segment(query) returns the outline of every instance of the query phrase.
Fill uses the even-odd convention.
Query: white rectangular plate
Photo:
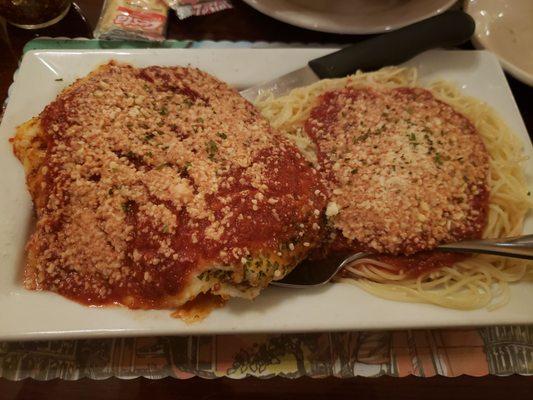
[[[0,128],[0,271],[0,340],[146,335],[203,334],[249,332],[276,332],[387,329],[533,323],[533,284],[525,282],[513,285],[511,303],[498,310],[456,311],[423,304],[401,303],[379,299],[351,285],[333,284],[319,289],[299,290],[268,288],[255,301],[232,300],[222,309],[214,311],[205,321],[190,325],[169,316],[169,311],[134,311],[119,307],[96,308],[83,306],[52,293],[27,291],[20,285],[24,261],[24,247],[32,228],[32,204],[26,188],[23,169],[13,155],[8,139],[15,132],[15,127],[40,112],[62,89],[100,64],[112,59],[127,62],[140,67],[151,65],[190,65],[198,67],[240,88],[271,79],[302,66],[309,60],[332,51],[324,49],[143,49],[139,50],[87,51],[32,51],[25,55],[10,91],[8,106]],[[444,78],[459,85],[465,93],[483,100],[495,108],[516,133],[523,139],[526,152],[531,155],[532,146],[508,85],[496,58],[487,51],[435,51],[422,54],[407,64],[418,67],[423,82]],[[529,217],[526,226],[526,232],[533,233],[533,218]],[[533,165],[528,161],[527,172],[533,172]]]

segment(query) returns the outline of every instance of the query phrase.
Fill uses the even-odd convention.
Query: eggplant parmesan
[[[303,157],[299,151],[270,126],[254,107],[226,84],[197,69],[181,67],[154,67],[142,68],[112,62],[98,68],[66,89],[35,118],[19,127],[13,142],[15,154],[24,164],[28,185],[37,213],[36,229],[28,243],[24,283],[28,289],[52,291],[85,304],[100,305],[119,303],[132,308],[177,308],[201,295],[216,299],[218,303],[230,297],[254,298],[270,281],[283,278],[320,240],[322,215],[326,202],[325,190],[317,172]]]
[[[319,162],[324,172],[330,195],[326,213],[331,229],[331,247],[336,250],[365,251],[378,254],[409,255],[435,248],[437,244],[481,237],[487,217],[489,194],[489,158],[481,137],[471,122],[449,105],[437,99],[426,89],[409,87],[386,89],[363,87],[347,87],[322,94],[305,123],[305,131],[316,143]]]

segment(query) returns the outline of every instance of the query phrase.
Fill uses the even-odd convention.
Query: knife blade
[[[358,70],[367,71],[376,70],[385,66],[396,65],[406,61],[424,51],[437,47],[455,46],[463,43],[470,39],[475,29],[475,22],[469,15],[461,11],[457,10],[444,13],[386,34],[379,35],[310,61],[306,66],[277,78],[246,89],[239,93],[252,103],[257,97],[268,93],[278,97],[287,93],[292,89],[311,84],[321,79],[344,77],[354,73]]]

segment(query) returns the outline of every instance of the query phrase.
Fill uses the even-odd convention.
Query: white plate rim
[[[442,316],[429,321],[421,321],[411,324],[401,317],[390,315],[391,320],[383,322],[376,320],[359,324],[335,321],[332,325],[325,325],[311,321],[299,321],[295,324],[290,315],[285,317],[285,321],[255,325],[240,326],[236,317],[236,323],[223,325],[222,310],[216,311],[205,321],[210,321],[206,327],[202,323],[185,327],[177,323],[175,328],[165,324],[163,328],[152,327],[151,323],[157,323],[169,318],[168,311],[156,312],[139,312],[120,308],[106,309],[89,308],[80,306],[57,295],[43,292],[38,293],[23,291],[29,296],[41,295],[46,301],[50,301],[54,304],[68,304],[66,317],[80,313],[87,321],[85,327],[64,329],[38,329],[19,329],[6,326],[17,321],[15,317],[0,313],[0,340],[27,340],[57,338],[71,338],[179,334],[214,334],[272,332],[334,331],[360,329],[364,330],[440,327],[454,327],[502,324],[533,323],[533,313],[508,315],[504,314],[491,314],[498,318],[488,319],[484,313],[461,312],[461,318],[455,318],[452,324],[446,321],[447,312],[439,313],[442,309],[426,305],[416,305],[384,301],[370,296],[362,296],[378,307],[374,312],[382,311],[383,316],[387,314],[387,310],[379,310],[384,305],[388,308],[413,308],[426,312],[437,313]],[[333,49],[193,49],[143,49],[129,50],[47,51],[31,51],[28,57],[56,53],[82,53],[127,54],[133,57],[144,54],[146,56],[163,53],[188,55],[195,54],[205,56],[216,53],[219,57],[240,56],[252,52],[255,58],[259,53],[266,57],[275,55],[274,60],[288,57],[296,52],[308,58],[326,53]],[[470,54],[474,57],[480,57],[494,63],[495,75],[507,96],[511,93],[501,69],[493,55],[485,51],[440,51],[436,50],[423,55],[432,60],[434,55],[449,57],[449,55]],[[116,325],[91,327],[90,319],[97,319],[107,313],[113,317],[144,322],[149,320],[151,324],[140,324],[122,328]],[[265,293],[257,299],[252,307],[247,301],[244,307],[252,319],[261,316],[261,307],[269,306],[268,297]],[[527,134],[515,102],[511,95],[508,106],[514,116],[515,129],[521,131],[522,136]],[[226,308],[230,316],[240,312],[241,305]],[[21,76],[16,74],[12,96],[16,95],[16,85]],[[531,141],[527,138],[528,151],[531,151]],[[0,292],[0,310],[2,307],[2,294]],[[315,306],[327,309],[322,303]],[[532,171],[530,162],[527,171]],[[316,296],[315,292],[310,292],[310,296]],[[335,318],[336,314],[334,310],[331,317]],[[295,315],[295,321],[300,317]],[[22,60],[21,67],[25,66]],[[305,302],[306,293],[303,297]]]
[[[398,29],[403,27],[423,20],[442,13],[456,3],[456,0],[442,0],[442,5],[431,12],[424,13],[414,18],[393,24],[384,24],[371,28],[364,28],[355,26],[352,28],[345,26],[335,26],[335,24],[314,24],[306,22],[305,18],[293,17],[294,13],[286,15],[282,12],[278,12],[273,5],[269,5],[272,0],[242,0],[247,4],[258,11],[273,18],[291,25],[320,32],[342,34],[373,34],[382,33]],[[295,6],[294,11],[302,11],[299,7]],[[273,0],[275,4],[279,0]]]

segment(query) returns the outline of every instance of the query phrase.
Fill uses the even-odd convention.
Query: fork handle
[[[440,245],[436,248],[441,251],[458,252],[473,253],[490,254],[509,257],[525,259],[533,259],[533,235],[525,235],[516,237],[503,239],[487,239],[466,241],[455,243]]]

